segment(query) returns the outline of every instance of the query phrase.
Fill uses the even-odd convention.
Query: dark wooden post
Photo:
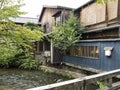
[[[108,86],[110,90],[114,90],[110,88],[112,88],[112,77],[108,79],[108,85],[106,86]]]
[[[39,47],[40,49],[39,45],[39,41],[37,41],[37,53],[39,53]]]
[[[118,29],[118,36],[120,39],[120,26]]]

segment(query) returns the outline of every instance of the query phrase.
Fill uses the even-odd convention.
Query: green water
[[[27,71],[15,69],[0,69],[0,90],[23,90],[31,88],[45,85],[58,82],[68,80],[68,78],[58,75],[55,74],[45,73],[41,71]]]

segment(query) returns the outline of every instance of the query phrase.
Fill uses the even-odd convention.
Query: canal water
[[[54,74],[49,73],[45,73],[42,71],[27,71],[15,69],[0,69],[0,90],[23,90],[31,88],[45,85],[58,82],[68,80],[69,78]]]

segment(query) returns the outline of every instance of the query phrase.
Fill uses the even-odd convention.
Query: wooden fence
[[[34,88],[28,89],[26,90],[116,90],[120,88],[120,81],[117,79],[116,81],[114,77],[118,76],[120,73],[120,69],[115,70],[111,71],[98,74],[84,77],[83,78],[79,78],[75,79],[62,82],[57,83],[44,86]],[[103,88],[99,88],[97,85],[97,82],[104,82],[104,86]]]

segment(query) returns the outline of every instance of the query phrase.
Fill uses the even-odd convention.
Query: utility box
[[[104,47],[105,52],[105,56],[111,56],[112,54],[113,47]]]

